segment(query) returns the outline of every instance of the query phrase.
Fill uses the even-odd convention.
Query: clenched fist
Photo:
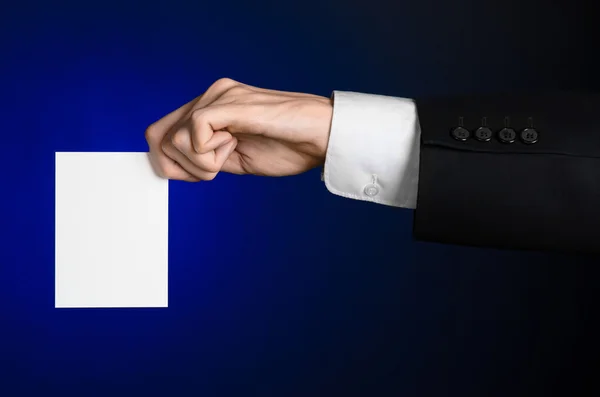
[[[250,174],[268,176],[282,176],[298,174],[323,164],[327,148],[332,116],[332,104],[329,98],[308,94],[277,91],[253,87],[228,79],[219,79],[205,93],[149,126],[146,132],[152,163],[156,171],[165,178],[194,182],[213,179],[221,171],[237,174]]]

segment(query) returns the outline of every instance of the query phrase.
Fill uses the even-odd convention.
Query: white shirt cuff
[[[416,205],[418,182],[420,128],[415,104],[412,99],[351,92],[333,91],[333,116],[323,176],[327,188],[331,193],[348,198],[373,202],[398,207],[415,209]]]

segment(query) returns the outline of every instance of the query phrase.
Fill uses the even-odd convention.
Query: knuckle
[[[152,140],[152,139],[158,135],[157,127],[155,123],[153,123],[146,128],[145,133],[145,139],[148,141]]]
[[[166,172],[165,171],[163,167],[159,166],[155,166],[154,169],[156,173],[159,177],[166,178],[167,178]]]
[[[214,82],[210,88],[217,90],[226,90],[231,87],[236,85],[240,83],[230,78],[228,78],[224,77],[219,79]]]
[[[171,179],[177,179],[178,175],[179,176],[174,167],[167,167],[162,170],[162,175],[164,178]]]
[[[241,96],[247,94],[248,92],[247,88],[244,87],[240,85],[237,85],[232,87],[227,90],[227,95],[230,96]]]
[[[195,156],[193,160],[192,160],[194,164],[206,173],[216,173],[220,171],[220,165],[211,160],[209,160],[210,154],[201,154]]]
[[[210,164],[206,164],[202,167],[208,172],[211,173],[215,173],[215,174],[220,171],[220,168],[218,164],[212,163],[208,163]]]
[[[166,154],[167,153],[169,152],[168,143],[163,140],[161,143],[161,148],[162,152]]]
[[[235,84],[238,83],[234,80],[230,78],[226,77],[223,77],[216,80],[215,84],[227,85],[230,84]]]
[[[190,115],[190,119],[196,124],[202,123],[204,119],[206,116],[206,110],[204,109],[194,109]]]
[[[206,181],[211,181],[215,179],[217,175],[217,172],[210,172],[206,174],[202,179]]]
[[[185,132],[180,130],[171,135],[171,142],[176,148],[180,148],[184,146],[186,142]]]

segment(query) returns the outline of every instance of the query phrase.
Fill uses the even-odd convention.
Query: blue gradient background
[[[593,387],[593,367],[598,351],[596,318],[598,272],[595,258],[498,251],[412,242],[411,235],[412,212],[339,198],[327,192],[316,170],[300,176],[278,179],[221,175],[212,183],[170,183],[170,292],[168,309],[54,310],[54,151],[146,151],[144,127],[204,91],[216,78],[228,77],[262,87],[328,95],[334,89],[412,97],[437,94],[522,89],[574,88],[599,89],[591,8],[582,1],[559,7],[532,1],[451,2],[409,2],[310,0],[292,3],[241,0],[216,2],[10,2],[0,7],[0,165],[3,172],[0,198],[0,396],[42,395],[113,396],[485,396],[577,395],[586,387]]]

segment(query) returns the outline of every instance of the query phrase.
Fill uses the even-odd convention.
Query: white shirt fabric
[[[333,100],[333,116],[325,164],[322,177],[327,188],[331,193],[352,199],[361,200],[397,207],[415,209],[417,196],[420,140],[420,127],[415,103],[412,99],[352,92],[334,91],[332,96]]]

